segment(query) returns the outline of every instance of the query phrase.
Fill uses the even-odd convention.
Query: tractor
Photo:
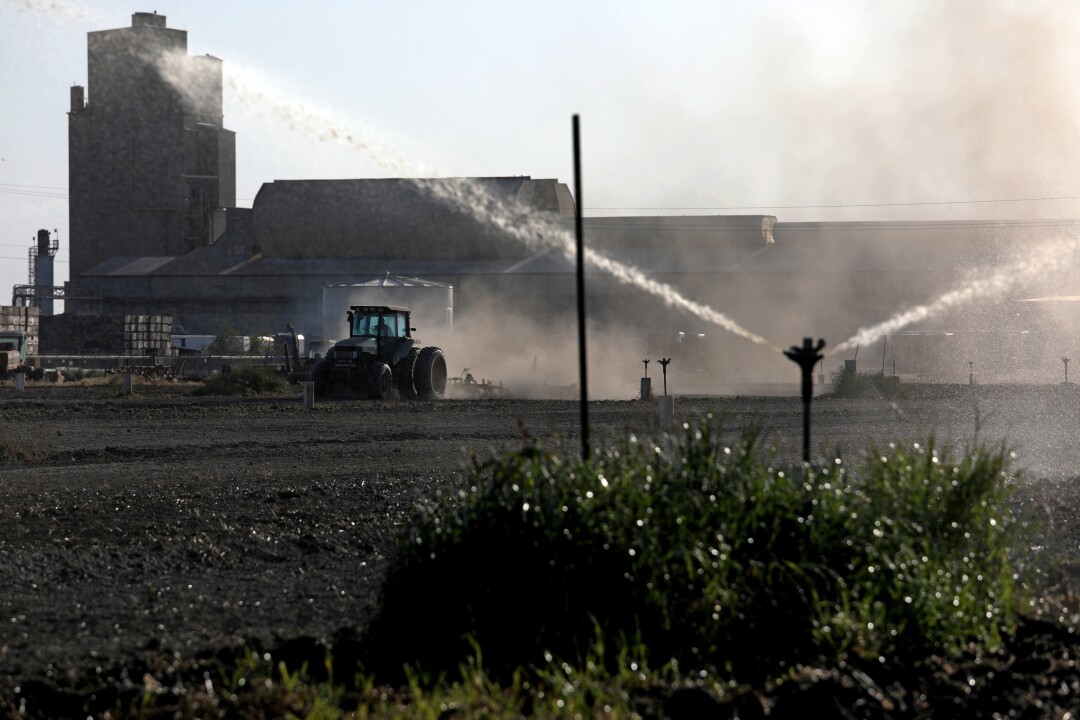
[[[438,347],[420,347],[411,334],[416,330],[410,326],[411,311],[403,306],[351,306],[347,314],[351,337],[338,341],[312,369],[311,377],[317,396],[331,396],[342,390],[349,390],[360,396],[380,400],[390,399],[396,391],[402,399],[438,399],[445,396],[447,381],[447,368],[444,352]]]

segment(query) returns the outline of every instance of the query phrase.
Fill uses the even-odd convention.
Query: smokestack
[[[58,234],[55,229],[52,236],[47,229],[41,229],[37,232],[35,245],[30,248],[30,282],[34,287],[34,296],[33,305],[39,308],[40,315],[47,316],[53,315],[53,298],[48,296],[52,295],[55,283],[54,274],[54,258],[58,250]]]

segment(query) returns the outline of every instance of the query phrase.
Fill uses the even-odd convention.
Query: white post
[[[658,407],[660,428],[666,430],[671,424],[674,414],[674,397],[670,395],[664,395],[658,398]]]
[[[132,392],[132,374],[130,371],[123,374],[122,389],[123,395],[130,395]]]
[[[20,392],[24,391],[25,387],[25,373],[21,372],[18,372],[15,377],[16,383],[16,389]]]
[[[314,409],[314,385],[313,381],[307,381],[303,383],[303,406],[305,410],[310,410]]]

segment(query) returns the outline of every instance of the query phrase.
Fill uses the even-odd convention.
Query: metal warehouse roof
[[[528,177],[489,178],[321,180],[274,181],[263,185],[253,203],[253,229],[256,243],[266,257],[289,258],[350,258],[435,259],[516,257],[522,251],[498,229],[477,219],[473,214],[439,198],[444,194],[474,198],[477,191],[510,207],[513,212],[546,212],[558,216],[572,216],[574,203],[565,185],[554,180],[534,180]]]

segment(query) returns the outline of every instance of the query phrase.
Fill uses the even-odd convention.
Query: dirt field
[[[122,398],[113,386],[38,386],[18,395],[11,385],[0,387],[4,410],[0,439],[6,449],[29,452],[29,459],[5,460],[0,470],[0,695],[28,678],[61,677],[73,671],[111,666],[146,651],[173,650],[189,655],[243,638],[286,639],[301,635],[328,636],[340,627],[362,625],[370,616],[394,535],[416,501],[462,482],[470,452],[483,456],[522,445],[522,437],[559,435],[574,452],[579,446],[577,403],[566,401],[518,400],[454,400],[431,403],[324,402],[308,413],[295,396],[243,399],[192,397],[189,386],[136,384],[136,395]],[[1076,550],[1074,477],[1080,462],[1080,389],[1073,386],[925,386],[903,401],[818,399],[814,405],[814,447],[823,453],[826,438],[848,458],[874,443],[922,439],[933,432],[941,442],[1010,442],[1028,476],[1020,502],[1036,504],[1054,519],[1055,543]],[[759,426],[784,458],[798,458],[802,407],[796,398],[676,399],[679,421],[712,411],[730,432]],[[590,406],[595,445],[656,431],[651,404],[606,401]]]

